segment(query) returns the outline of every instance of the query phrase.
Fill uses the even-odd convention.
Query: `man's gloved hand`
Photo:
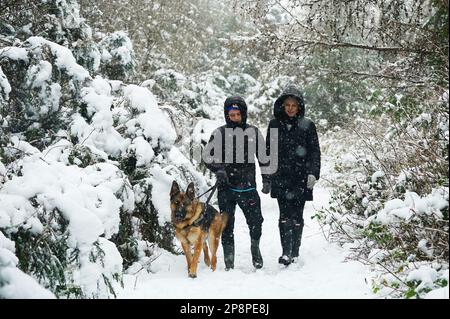
[[[215,172],[217,181],[220,184],[227,184],[229,183],[228,176],[225,170],[223,169],[219,169],[219,170]]]
[[[263,184],[262,193],[267,194],[269,194],[271,190],[271,183],[268,181],[264,181]]]
[[[313,189],[314,186],[317,180],[316,179],[314,175],[308,175],[307,182],[307,188],[309,189]]]

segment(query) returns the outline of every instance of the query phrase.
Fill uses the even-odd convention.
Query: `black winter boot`
[[[252,239],[251,242],[251,248],[252,260],[253,264],[256,269],[259,269],[263,267],[263,261],[261,253],[259,247],[259,239],[257,240]]]
[[[234,254],[235,256],[234,249],[234,245],[223,245],[224,258],[225,266],[225,270],[227,271],[234,268]]]
[[[304,222],[298,223],[295,221],[294,220],[293,235],[292,254],[292,258],[296,260],[298,258],[299,254],[299,249],[301,245],[301,243],[303,228],[304,224],[302,223]]]
[[[281,258],[280,256],[278,262],[283,265],[288,266],[292,261],[293,232],[293,225],[292,220],[284,220],[279,222],[279,226],[280,234],[282,249],[283,252]]]

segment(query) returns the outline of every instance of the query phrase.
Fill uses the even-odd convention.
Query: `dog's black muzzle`
[[[179,222],[185,219],[186,214],[186,210],[183,208],[181,209],[177,209],[175,212],[175,219],[178,223]]]

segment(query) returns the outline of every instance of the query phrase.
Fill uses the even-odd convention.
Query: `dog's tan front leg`
[[[189,277],[194,278],[198,277],[197,276],[197,268],[199,259],[202,249],[204,239],[203,238],[202,234],[200,233],[197,240],[194,245],[194,252],[193,256],[189,270]]]
[[[181,242],[182,247],[186,258],[188,271],[188,273],[191,265],[192,260],[192,256],[190,247],[189,243],[185,242]]]

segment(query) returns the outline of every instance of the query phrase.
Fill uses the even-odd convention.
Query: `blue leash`
[[[243,189],[239,189],[231,188],[230,186],[230,190],[232,190],[232,191],[240,193],[252,191],[257,189],[254,188]]]

